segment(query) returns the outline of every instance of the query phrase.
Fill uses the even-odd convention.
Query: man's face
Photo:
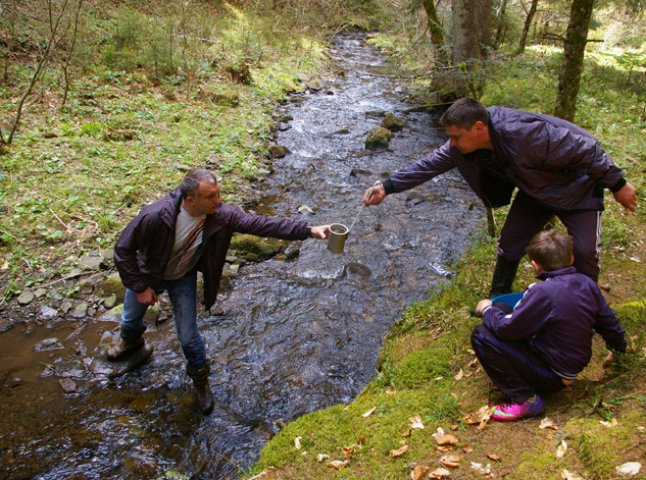
[[[483,134],[486,128],[482,122],[478,121],[469,129],[459,127],[455,125],[450,125],[446,126],[446,132],[450,139],[451,145],[463,154],[467,154],[479,149],[485,147],[484,138]]]
[[[205,181],[199,183],[198,193],[196,197],[189,196],[187,199],[192,205],[194,212],[200,215],[214,214],[217,210],[217,208],[221,200],[219,186],[217,183],[212,183]]]

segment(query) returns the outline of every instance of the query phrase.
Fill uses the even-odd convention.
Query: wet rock
[[[104,305],[106,309],[111,309],[115,306],[117,302],[117,298],[115,294],[112,294],[108,296],[103,298],[103,305]]]
[[[206,168],[214,168],[219,167],[221,163],[220,160],[216,154],[212,154],[207,156],[205,160],[204,165]]]
[[[84,297],[88,296],[92,294],[94,290],[94,283],[87,279],[82,279],[78,284],[79,289],[77,293],[82,297]]]
[[[70,277],[77,277],[83,274],[84,270],[76,267],[72,269],[71,270],[69,274]]]
[[[397,117],[389,112],[385,114],[384,118],[381,123],[381,127],[385,128],[393,132],[402,130],[406,124],[405,120]]]
[[[387,112],[386,112],[382,110],[377,110],[379,111],[369,111],[365,113],[365,116],[368,118],[380,118],[385,117],[385,116]]]
[[[118,303],[123,301],[125,294],[125,288],[122,284],[119,274],[115,272],[104,278],[97,283],[96,288],[97,293],[103,296],[109,296],[113,294],[115,295]]]
[[[19,304],[24,306],[30,304],[35,298],[35,294],[29,289],[27,288],[22,291],[17,300]]]
[[[64,315],[68,313],[73,307],[74,305],[72,301],[68,299],[66,299],[60,304],[59,308],[60,312]]]
[[[46,294],[47,298],[55,302],[59,302],[63,300],[65,298],[63,294],[61,294],[58,290],[54,289],[52,289]]]
[[[82,318],[86,316],[87,314],[88,308],[88,304],[85,302],[79,302],[73,309],[70,314],[72,317],[77,318]]]
[[[350,129],[346,128],[343,128],[334,132],[335,135],[346,135],[351,133]]]
[[[175,164],[171,166],[179,171],[186,172],[190,171],[192,169],[190,166],[183,164]]]
[[[43,288],[39,288],[34,291],[35,298],[41,298],[46,295],[47,291]]]
[[[34,346],[34,350],[38,352],[51,351],[64,349],[64,347],[58,338],[54,337],[46,338],[39,342]]]
[[[99,255],[87,255],[82,257],[78,260],[80,266],[86,269],[99,269],[103,261],[103,256]]]
[[[269,151],[269,155],[273,158],[281,158],[285,157],[288,153],[290,153],[289,149],[287,147],[275,144],[270,144],[268,149]]]
[[[55,309],[47,305],[42,305],[40,308],[40,313],[41,317],[48,318],[52,318],[58,315],[58,311]]]
[[[65,393],[74,393],[78,391],[78,389],[77,385],[72,379],[68,378],[63,378],[58,381],[61,387]]]
[[[369,132],[365,142],[365,149],[371,150],[386,149],[389,145],[390,138],[392,137],[392,132],[386,128],[380,127],[376,127]]]
[[[353,168],[350,173],[351,178],[352,177],[363,176],[367,176],[372,175],[372,172],[368,170],[357,168]]]

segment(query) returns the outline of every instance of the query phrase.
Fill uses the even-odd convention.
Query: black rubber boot
[[[120,338],[117,344],[109,348],[106,355],[109,361],[117,361],[136,351],[144,346],[144,340],[143,335],[145,328],[140,331],[136,332],[121,330]]]
[[[512,284],[516,274],[520,261],[521,260],[511,261],[499,255],[497,256],[496,263],[493,275],[491,289],[488,297],[491,298],[508,293],[512,292]]]
[[[199,368],[188,362],[186,370],[187,375],[192,379],[197,394],[198,404],[200,409],[203,414],[207,415],[212,412],[214,405],[214,399],[209,384],[208,378],[210,371],[209,365],[207,364]]]

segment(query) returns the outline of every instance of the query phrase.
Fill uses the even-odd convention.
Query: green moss
[[[245,260],[251,262],[258,262],[269,259],[281,251],[283,243],[275,239],[266,239],[252,235],[244,234],[236,234],[232,239],[230,248],[236,252],[240,256],[244,257]]]

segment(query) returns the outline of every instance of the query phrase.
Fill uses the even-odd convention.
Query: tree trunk
[[[438,16],[434,1],[435,0],[422,0],[422,4],[427,16],[427,25],[431,34],[431,41],[438,63],[446,65],[448,64],[448,60],[445,49],[445,42],[443,28]]]
[[[486,58],[493,45],[491,32],[493,5],[493,0],[478,0],[474,3],[475,9],[474,15],[477,37],[481,57]]]
[[[583,69],[583,62],[589,27],[594,5],[594,0],[573,0],[564,49],[564,57],[559,79],[555,110],[555,115],[564,119],[573,121],[575,114],[577,97],[580,85],[580,81]]]
[[[529,31],[532,21],[537,9],[538,0],[532,0],[532,3],[526,17],[524,26],[518,48],[515,54],[520,54],[524,52]]]
[[[506,30],[506,9],[508,0],[501,0],[500,7],[498,13],[496,17],[497,21],[495,40],[493,46],[496,50],[502,43],[504,38],[504,34]]]
[[[475,97],[479,96],[478,92],[482,89],[481,61],[483,57],[479,41],[490,37],[490,22],[481,22],[481,18],[490,18],[491,12],[491,2],[487,0],[483,9],[477,9],[476,5],[481,0],[453,0],[452,5],[453,31],[453,50],[452,61],[454,66],[459,67],[454,80],[455,93],[459,98],[470,94]],[[486,10],[488,4],[490,10]]]

